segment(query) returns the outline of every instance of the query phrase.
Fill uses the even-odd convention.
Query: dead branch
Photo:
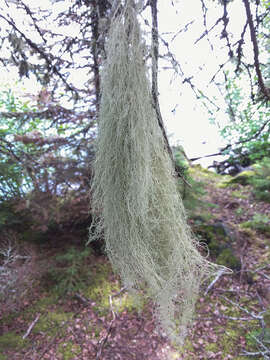
[[[96,353],[96,360],[102,359],[101,358],[104,347],[106,344],[108,340],[112,330],[114,322],[115,322],[117,316],[115,310],[114,312],[112,300],[115,297],[119,296],[122,292],[126,290],[126,287],[122,287],[118,292],[114,294],[109,296],[110,312],[111,310],[112,315],[112,319],[108,327],[106,335],[99,341],[99,345],[98,349]]]
[[[79,293],[75,293],[74,296],[76,298],[84,305],[87,306],[90,304],[90,300],[86,298],[80,294]]]
[[[256,341],[257,345],[258,351],[254,352],[250,352],[245,350],[239,355],[242,356],[262,356],[264,360],[265,359],[268,360],[270,359],[270,350],[268,346],[267,347],[263,341],[263,339],[265,332],[266,326],[263,315],[266,311],[266,310],[263,305],[264,310],[258,313],[257,314],[252,311],[250,311],[238,304],[224,296],[220,296],[222,298],[234,306],[238,307],[241,311],[245,312],[248,316],[248,318],[236,317],[231,317],[223,315],[221,315],[221,317],[231,319],[229,320],[243,321],[247,321],[256,320],[259,322],[261,330],[262,330],[260,337],[261,338],[258,338],[252,334],[249,335]],[[260,301],[260,296],[259,299]]]
[[[252,17],[250,5],[250,1],[248,0],[243,0],[246,12],[248,24],[249,25],[251,41],[253,46],[255,68],[258,79],[259,86],[263,94],[268,101],[270,100],[270,93],[269,89],[265,86],[260,67],[259,58],[259,49],[256,34],[254,23]]]
[[[75,318],[79,315],[82,310],[81,307],[79,310],[72,315],[71,319],[69,319],[63,322],[57,329],[57,333],[47,345],[40,355],[36,360],[40,360],[44,359],[45,352],[46,354],[56,342],[57,340],[57,338],[63,328],[74,321]],[[28,360],[28,353],[26,353],[23,359],[26,360]],[[67,335],[66,333],[65,338]]]
[[[232,305],[239,308],[239,309],[247,314],[254,319],[264,323],[263,316],[261,313],[257,314],[256,314],[253,312],[251,312],[245,308],[240,305],[241,304],[236,303],[233,301],[222,295],[220,297],[224,299],[224,300],[228,302]]]
[[[223,274],[228,274],[226,273],[228,272],[223,269],[222,269],[219,271],[218,272],[215,278],[210,284],[207,288],[204,294],[204,295],[208,295],[207,294],[212,288],[215,284],[220,278]]]
[[[6,18],[4,15],[0,14],[0,18],[1,18],[6,22],[23,38],[30,48],[40,55],[41,58],[45,60],[47,68],[49,69],[59,77],[63,82],[66,85],[67,89],[71,91],[78,96],[77,90],[69,84],[65,78],[60,72],[57,68],[55,64],[52,63],[52,59],[50,58],[51,56],[45,53],[44,50],[35,43],[20,30],[16,25],[11,18]]]
[[[25,334],[24,334],[22,338],[25,339],[28,337],[34,327],[38,321],[41,315],[40,313],[39,313],[34,320],[30,325],[27,330]]]

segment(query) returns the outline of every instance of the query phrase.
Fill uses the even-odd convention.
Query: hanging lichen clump
[[[92,188],[92,205],[94,220],[90,232],[90,240],[105,236],[106,251],[114,268],[120,275],[125,286],[131,289],[144,290],[144,294],[152,298],[156,308],[157,320],[170,337],[178,342],[184,338],[187,327],[191,320],[196,299],[201,282],[214,272],[214,267],[201,256],[187,224],[183,206],[177,190],[172,163],[167,151],[152,102],[150,86],[144,61],[144,46],[134,6],[128,0],[120,13],[119,10],[111,23],[106,49],[107,59],[102,72],[102,95],[100,108],[96,158],[94,166],[95,173]]]

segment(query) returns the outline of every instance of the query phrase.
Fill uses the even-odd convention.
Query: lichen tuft
[[[216,270],[216,266],[210,263],[199,254],[197,242],[193,237],[187,223],[182,201],[179,196],[172,166],[154,110],[147,72],[144,62],[144,46],[135,8],[131,5],[133,1],[127,1],[122,11],[112,20],[106,48],[107,60],[102,71],[102,94],[99,118],[99,130],[92,188],[92,205],[94,219],[90,231],[90,241],[105,236],[106,251],[114,268],[121,276],[123,283],[128,289],[139,290],[143,289],[147,297],[151,297],[155,304],[158,322],[173,341],[180,343],[184,338],[191,320],[200,284]]]

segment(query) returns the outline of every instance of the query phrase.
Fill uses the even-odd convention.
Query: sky
[[[169,6],[167,1],[159,1],[159,31],[166,39],[166,34],[170,32],[174,34],[182,28],[189,22],[194,21],[187,32],[181,34],[172,42],[170,46],[181,66],[186,76],[194,76],[194,82],[211,97],[211,95],[217,95],[217,89],[213,86],[209,86],[209,81],[219,67],[219,65],[227,60],[228,52],[218,37],[212,37],[212,41],[215,47],[215,52],[212,51],[207,41],[206,37],[195,46],[195,42],[204,31],[202,20],[201,0],[195,0],[189,1],[185,0],[174,1],[175,7]],[[162,70],[162,63],[161,61],[159,82],[160,90],[160,101],[162,113],[171,144],[182,144],[189,158],[215,153],[225,144],[223,139],[219,134],[219,127],[210,123],[208,113],[200,101],[196,99],[193,92],[188,84],[182,84],[182,80],[178,77],[173,80],[172,74],[166,70]],[[232,16],[232,22],[233,28],[228,29],[236,36],[242,31],[245,18],[243,14],[242,2],[235,2],[229,5],[233,7]],[[222,14],[222,6],[218,5],[211,7],[209,26],[210,28]],[[228,117],[224,114],[217,114],[217,123],[225,124]],[[199,161],[205,166],[212,164],[213,158],[206,158]],[[225,157],[218,157],[214,160],[220,160]],[[167,35],[168,40],[171,35]]]
[[[208,85],[210,78],[214,74],[220,63],[224,62],[227,56],[227,51],[221,45],[219,38],[213,40],[216,46],[214,53],[205,38],[195,45],[196,39],[205,31],[202,22],[201,0],[174,0],[175,7],[171,5],[171,1],[160,0],[158,3],[159,29],[161,36],[170,43],[170,49],[180,64],[186,76],[194,76],[194,81],[204,91],[211,95],[215,95],[216,89]],[[210,124],[208,114],[201,102],[197,100],[188,84],[182,84],[183,78],[174,75],[174,71],[168,69],[168,63],[160,60],[159,84],[160,104],[164,122],[171,145],[182,144],[189,158],[201,156],[217,152],[225,143],[219,134],[218,126]],[[235,27],[233,33],[240,33],[243,21],[239,20],[240,7],[239,2],[233,2],[238,4],[232,4],[235,8],[232,14],[238,20],[232,19]],[[39,91],[39,86],[31,79],[24,79],[24,89],[31,88],[32,93]],[[211,6],[211,15],[214,22],[222,14],[222,6]],[[11,83],[16,78],[15,74],[3,72],[1,82]],[[177,33],[182,28],[191,21],[195,21],[187,32],[183,32],[172,41],[173,34]],[[66,7],[70,0],[60,1],[54,3],[54,13],[62,10],[64,3]],[[209,158],[199,161],[205,166],[211,164],[213,159]],[[45,0],[39,6],[47,8],[50,0]],[[28,5],[37,6],[36,0],[27,0]],[[217,114],[220,123],[220,117],[226,118],[225,114]],[[24,18],[16,19],[23,26]],[[64,29],[68,31],[79,31],[79,29]],[[4,0],[0,0],[0,5],[5,4]],[[14,6],[10,0],[10,7]],[[82,75],[81,82],[85,81]],[[161,47],[161,52],[165,50]],[[147,13],[143,15],[148,17]]]

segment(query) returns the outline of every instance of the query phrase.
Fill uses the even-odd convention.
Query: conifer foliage
[[[100,108],[96,157],[94,165],[95,174],[92,186],[92,207],[94,218],[90,231],[90,241],[104,236],[108,255],[114,268],[120,275],[125,286],[136,291],[140,290],[154,301],[158,322],[172,340],[179,342],[185,337],[187,327],[192,319],[193,310],[200,284],[215,271],[216,267],[200,255],[197,242],[193,238],[187,223],[182,201],[177,190],[172,163],[167,151],[152,102],[152,97],[144,59],[144,45],[139,24],[137,19],[138,3],[128,0],[124,6],[120,6],[112,19],[106,47],[107,59],[103,69],[101,81],[102,93]]]

